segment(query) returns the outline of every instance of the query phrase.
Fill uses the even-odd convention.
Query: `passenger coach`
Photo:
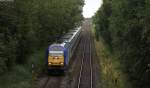
[[[80,40],[81,32],[81,27],[78,27],[80,28],[76,28],[75,30],[72,30],[65,35],[60,39],[61,41],[61,43],[56,43],[49,46],[46,53],[46,64],[48,71],[57,70],[64,70],[62,71],[66,70],[69,65],[69,63],[70,59],[75,51],[76,48]]]

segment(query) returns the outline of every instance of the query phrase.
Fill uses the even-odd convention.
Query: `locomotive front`
[[[48,70],[55,69],[64,69],[65,64],[64,59],[65,59],[64,55],[65,49],[61,44],[54,44],[50,46],[48,50],[48,60],[47,58],[48,63],[47,61],[48,66]]]

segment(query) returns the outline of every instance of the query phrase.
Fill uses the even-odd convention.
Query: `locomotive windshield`
[[[63,56],[63,51],[49,51],[49,55],[52,56]]]
[[[62,46],[54,45],[50,47],[49,50],[49,55],[54,56],[62,56],[63,54],[63,52],[64,48]]]

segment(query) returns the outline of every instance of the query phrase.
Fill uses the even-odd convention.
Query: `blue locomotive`
[[[62,71],[66,70],[69,64],[70,59],[72,56],[77,46],[77,45],[79,42],[81,34],[81,27],[78,28],[74,29],[76,30],[72,30],[62,37],[61,40],[63,42],[59,43],[56,43],[49,46],[46,53],[46,63],[48,71],[52,70],[56,70],[56,69],[60,70],[64,70]]]

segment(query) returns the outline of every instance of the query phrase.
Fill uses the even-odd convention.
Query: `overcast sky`
[[[89,18],[93,16],[97,10],[98,10],[102,3],[102,0],[85,0],[85,5],[83,9],[83,14],[85,18]]]

